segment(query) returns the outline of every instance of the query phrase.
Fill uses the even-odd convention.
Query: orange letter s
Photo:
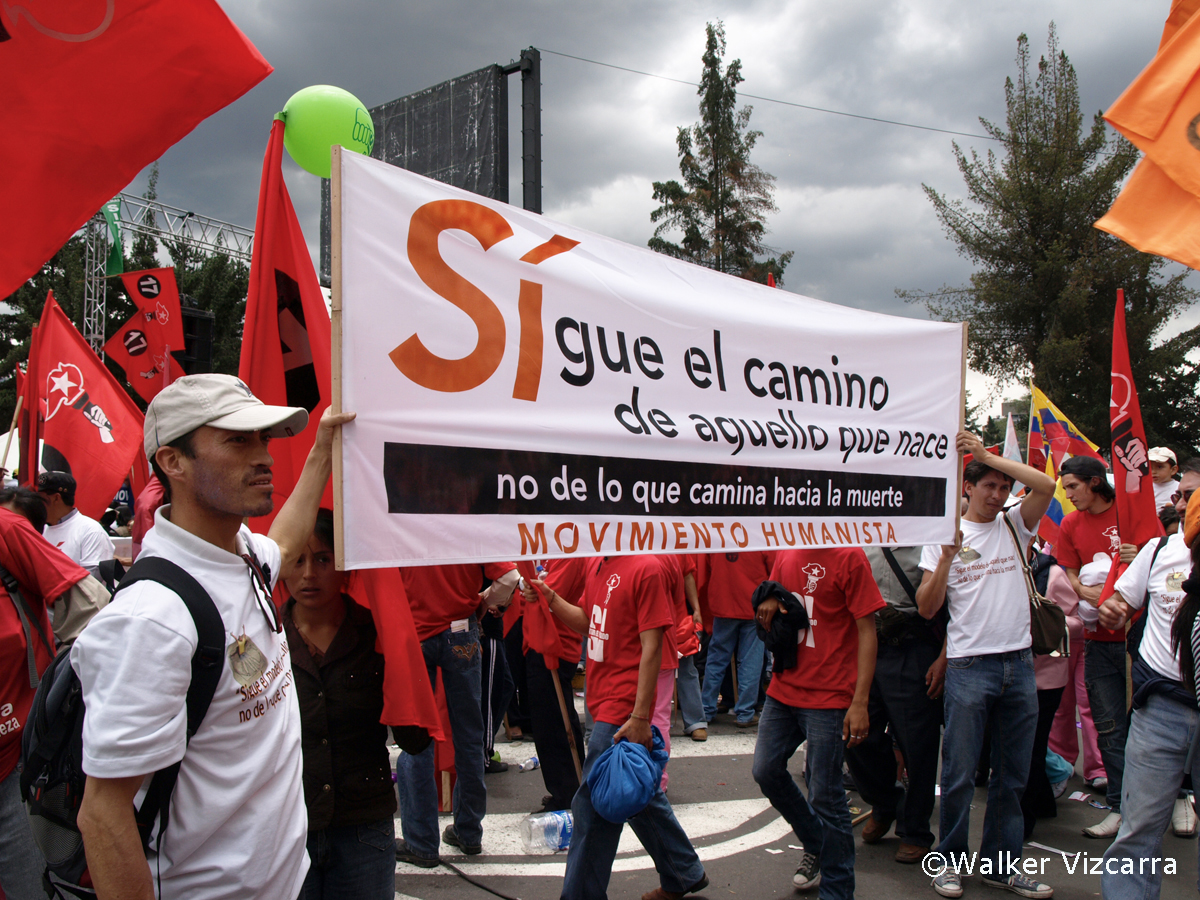
[[[398,369],[412,381],[428,389],[446,392],[468,391],[485,382],[497,369],[503,357],[505,346],[505,325],[503,316],[492,300],[478,288],[449,267],[440,255],[438,241],[442,231],[454,229],[465,231],[477,240],[485,251],[497,243],[513,235],[512,229],[500,214],[478,203],[462,200],[441,200],[427,203],[416,210],[411,219],[407,249],[410,262],[421,279],[428,287],[470,316],[478,331],[476,347],[462,359],[443,359],[430,352],[415,333],[388,355]]]

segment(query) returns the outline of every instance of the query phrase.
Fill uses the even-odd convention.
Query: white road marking
[[[728,831],[767,809],[769,805],[766,800],[741,800],[694,804],[682,804],[674,811],[690,837],[700,837]],[[474,863],[455,859],[455,866],[468,875],[485,877],[562,877],[565,872],[565,853],[540,857],[541,862],[531,861],[539,857],[526,857],[528,863]],[[775,842],[791,834],[791,828],[782,817],[776,816],[764,826],[749,834],[697,849],[698,857],[704,861],[719,859]],[[618,857],[612,871],[635,871],[653,868],[653,862],[641,847],[631,829],[624,829],[618,853],[633,852],[630,856]],[[488,816],[487,821],[503,818],[504,835],[497,834],[500,828],[494,828],[491,834],[484,834],[485,849],[495,856],[497,845],[505,848],[505,854],[514,843],[516,848],[511,855],[523,855],[515,824],[524,816],[510,815],[506,816]],[[398,862],[396,871],[403,874],[447,875],[454,874],[444,867],[426,870]]]

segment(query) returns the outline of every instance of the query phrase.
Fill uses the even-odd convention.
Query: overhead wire
[[[839,110],[745,92],[738,90],[738,96],[799,109],[848,118],[960,137],[1004,143],[1003,139],[992,135],[955,130]],[[694,82],[588,58],[555,50],[539,47],[540,52],[607,68],[696,88],[701,86]],[[1114,150],[1098,151],[1098,155],[1113,156]],[[1053,148],[1077,153],[1079,148]]]

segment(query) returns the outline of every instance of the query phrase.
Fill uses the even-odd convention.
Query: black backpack
[[[44,882],[49,897],[89,897],[95,894],[79,886],[85,879],[87,867],[81,836],[76,821],[86,781],[82,766],[82,736],[84,705],[80,682],[69,661],[70,647],[64,647],[41,678],[22,736],[20,787],[33,835],[48,862]],[[193,617],[198,635],[198,645],[191,661],[192,678],[186,696],[188,741],[196,733],[214,696],[225,654],[225,629],[219,613],[209,594],[187,571],[166,559],[145,556],[132,566],[118,587],[118,591],[140,581],[154,581],[177,593]],[[156,820],[160,844],[167,825],[171,798],[180,767],[179,762],[155,773],[136,817],[144,848],[149,849]]]

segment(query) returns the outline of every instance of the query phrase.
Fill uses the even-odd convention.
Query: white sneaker
[[[1051,785],[1053,797],[1057,800],[1065,793],[1068,783],[1066,779],[1062,781]]]
[[[1109,812],[1107,816],[1100,822],[1090,827],[1083,829],[1082,833],[1085,837],[1101,839],[1106,838],[1112,838],[1117,835],[1122,819],[1120,813],[1114,812]]]
[[[1186,796],[1175,799],[1172,817],[1172,829],[1174,834],[1179,837],[1191,838],[1197,835],[1197,820],[1190,797]]]

